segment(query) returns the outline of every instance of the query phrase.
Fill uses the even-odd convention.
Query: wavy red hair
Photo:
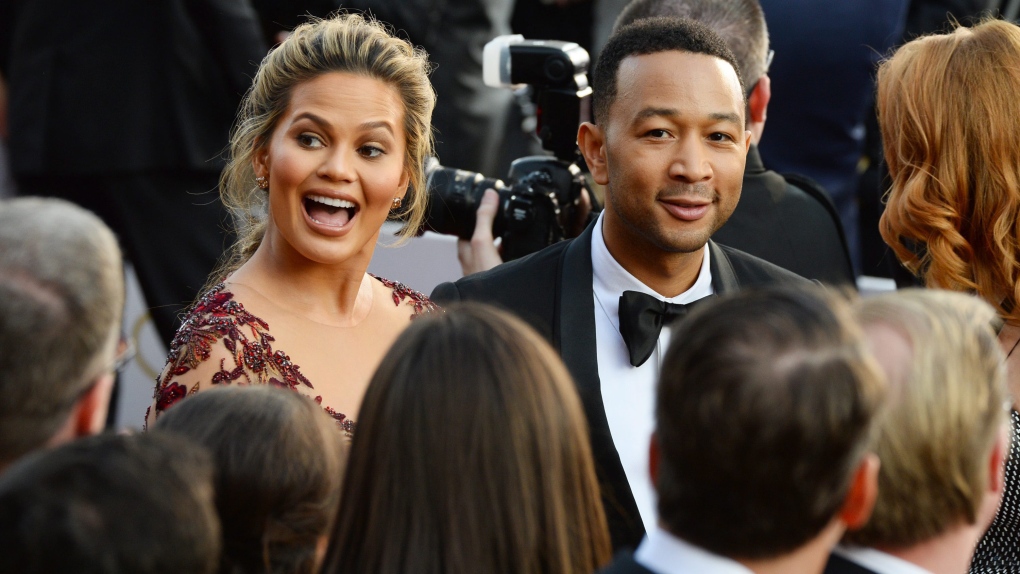
[[[995,307],[1002,317],[1020,323],[1020,263],[1018,259],[1020,240],[1020,27],[1004,21],[988,20],[970,28],[960,26],[952,33],[922,37],[908,43],[881,65],[878,74],[878,112],[887,163],[892,181],[887,206],[880,223],[881,234],[903,264],[932,287],[976,293]]]

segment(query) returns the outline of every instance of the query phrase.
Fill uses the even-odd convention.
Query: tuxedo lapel
[[[713,290],[716,295],[721,295],[737,291],[741,287],[736,273],[726,253],[714,242],[709,240],[708,244],[709,248],[710,266]]]
[[[603,403],[598,368],[591,249],[593,225],[589,227],[568,246],[561,261],[556,304],[556,318],[553,329],[553,342],[574,379],[587,416],[594,458],[602,488],[603,499],[611,533],[615,547],[635,547],[644,533],[644,527],[611,434]]]
[[[554,341],[560,351],[561,357],[575,379],[580,394],[590,417],[597,412],[600,420],[588,420],[593,429],[600,427],[609,428],[602,404],[597,358],[593,289],[593,272],[591,260],[591,235],[593,226],[589,226],[579,237],[572,241],[562,258],[556,308],[558,312],[554,326]]]

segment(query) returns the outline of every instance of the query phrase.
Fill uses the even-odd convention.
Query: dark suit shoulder
[[[843,557],[836,554],[831,554],[824,570],[822,574],[877,574],[873,571]]]
[[[655,574],[653,571],[636,562],[631,552],[624,552],[617,555],[609,566],[598,574]]]
[[[556,273],[563,255],[571,240],[556,243],[537,252],[516,260],[504,263],[489,270],[466,276],[454,282],[462,299],[483,301],[497,299],[508,291],[517,291],[516,287],[526,287],[537,282],[541,285],[546,281],[555,281]]]
[[[754,256],[737,249],[724,245],[716,244],[729,262],[741,286],[745,287],[757,285],[791,284],[796,285],[802,285],[811,283],[808,279]]]
[[[511,312],[528,322],[541,334],[551,341],[562,259],[571,240],[557,243],[520,259],[502,264],[492,269],[467,276],[456,281],[440,284],[433,291],[430,298],[441,306],[459,301],[472,301],[490,304]]]
[[[739,203],[727,222],[713,236],[714,240],[741,250],[808,278],[835,284],[854,283],[854,276],[842,224],[825,190],[809,179],[783,175],[767,170],[750,171],[744,175],[742,194]]]

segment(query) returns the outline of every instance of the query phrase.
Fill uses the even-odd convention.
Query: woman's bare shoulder
[[[407,286],[402,283],[373,275],[370,275],[375,279],[381,283],[388,291],[392,302],[395,307],[408,311],[408,315],[412,319],[425,314],[435,312],[440,312],[441,308],[430,300],[426,295]]]

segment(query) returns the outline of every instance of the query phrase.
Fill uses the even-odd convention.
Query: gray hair
[[[102,372],[112,366],[112,354],[125,301],[121,253],[114,234],[95,214],[63,200],[42,198],[21,198],[0,202],[0,463],[12,460],[45,444],[61,428],[74,404]]]
[[[768,55],[768,34],[764,14],[758,0],[633,0],[623,9],[614,26],[614,31],[638,20],[653,17],[675,17],[686,18],[700,22],[718,34],[733,53],[738,64],[742,83],[749,91],[767,71],[766,62]]]

